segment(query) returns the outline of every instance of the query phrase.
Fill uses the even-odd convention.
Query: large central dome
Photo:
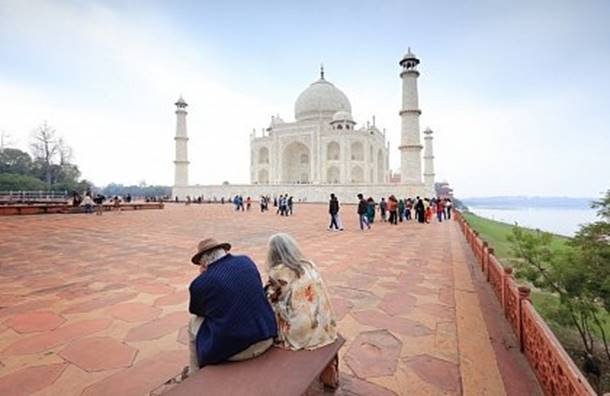
[[[295,119],[299,121],[311,119],[316,119],[320,117],[325,118],[330,118],[338,111],[342,110],[351,113],[351,105],[348,98],[344,93],[322,77],[317,81],[313,83],[304,91],[298,97],[295,104]]]

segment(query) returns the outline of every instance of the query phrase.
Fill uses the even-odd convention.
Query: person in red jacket
[[[437,217],[439,222],[442,222],[442,218],[445,210],[443,201],[439,198],[437,198],[436,203],[436,209]]]

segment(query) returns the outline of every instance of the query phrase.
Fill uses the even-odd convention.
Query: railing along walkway
[[[518,286],[514,278],[512,268],[503,266],[496,257],[493,248],[480,238],[478,232],[472,229],[459,211],[454,211],[455,218],[481,267],[481,271],[485,273],[486,277],[502,306],[505,316],[519,340],[520,347],[534,371],[546,395],[587,396],[596,394],[591,386],[556,338],[545,322],[535,309],[531,301],[529,288],[525,286]]]

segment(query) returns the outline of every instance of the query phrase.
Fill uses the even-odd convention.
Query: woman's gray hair
[[[299,277],[304,273],[303,265],[309,265],[312,263],[305,258],[294,239],[289,235],[285,233],[278,233],[270,236],[268,247],[267,264],[267,268],[270,269],[280,264],[282,264],[294,271]]]
[[[202,254],[200,257],[199,262],[202,263],[202,262],[208,265],[217,260],[225,256],[226,252],[224,248],[218,247]]]

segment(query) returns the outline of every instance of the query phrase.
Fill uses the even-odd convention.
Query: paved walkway
[[[320,268],[332,297],[340,331],[348,341],[340,354],[342,382],[338,395],[506,395],[540,394],[537,385],[485,283],[478,277],[474,260],[454,222],[397,225],[375,224],[372,231],[358,231],[352,205],[343,207],[344,232],[328,232],[325,205],[298,205],[294,217],[283,218],[271,213],[234,213],[229,205],[168,205],[165,210],[81,215],[53,215],[0,217],[0,395],[145,395],[176,374],[188,361],[185,332],[188,282],[198,273],[188,261],[199,239],[209,235],[232,242],[235,252],[253,256],[265,278],[263,264],[268,236],[277,231],[290,232]],[[322,392],[313,385],[309,393]]]

